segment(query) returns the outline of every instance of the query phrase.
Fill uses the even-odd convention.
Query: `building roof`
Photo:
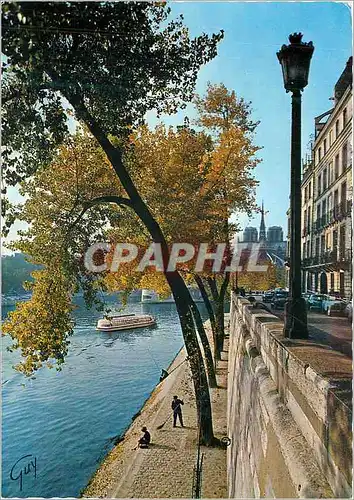
[[[334,89],[334,93],[335,103],[337,103],[341,98],[344,94],[347,88],[352,85],[352,72],[353,60],[352,55],[348,60],[344,69],[338,80],[335,85]]]

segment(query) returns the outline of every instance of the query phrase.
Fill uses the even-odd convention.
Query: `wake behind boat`
[[[116,331],[137,328],[147,327],[155,325],[156,321],[154,317],[150,315],[144,315],[126,314],[128,315],[108,316],[102,319],[99,319],[97,325],[96,329],[100,331]]]

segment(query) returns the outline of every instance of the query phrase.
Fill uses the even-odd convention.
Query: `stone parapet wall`
[[[346,377],[350,360],[343,355],[320,347],[307,341],[284,339],[282,334],[283,324],[278,318],[263,310],[253,308],[247,300],[233,296],[231,305],[228,394],[228,434],[232,442],[228,450],[228,489],[230,498],[273,497],[287,498],[298,497],[351,497],[351,407],[340,395],[348,381]],[[334,379],[328,376],[335,362]],[[327,367],[325,372],[318,369],[321,365]],[[343,369],[337,368],[341,362]]]

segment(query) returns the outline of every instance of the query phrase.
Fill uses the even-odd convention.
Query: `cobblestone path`
[[[188,363],[184,363],[157,387],[128,431],[123,442],[117,445],[108,456],[84,492],[84,497],[143,498],[188,498],[192,497],[193,477],[197,454],[197,419],[192,382]],[[202,480],[202,498],[227,498],[226,465],[226,451],[220,448],[202,447],[201,451],[204,453]],[[211,390],[214,432],[218,439],[226,435],[227,377],[227,361],[228,339],[226,339],[222,360],[218,362],[217,370],[218,388]],[[173,429],[172,422],[171,402],[174,394],[184,400],[183,412],[184,428],[178,425]],[[152,437],[152,445],[147,449],[135,449],[137,440],[141,434],[140,429],[142,425],[147,425]],[[183,348],[170,367],[169,372],[185,359],[185,352]],[[156,428],[167,419],[169,419],[161,430]]]

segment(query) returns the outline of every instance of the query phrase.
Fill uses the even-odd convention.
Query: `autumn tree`
[[[261,291],[265,291],[279,287],[283,287],[284,285],[282,278],[284,271],[282,268],[278,268],[275,264],[268,260],[268,261],[260,263],[266,270],[252,271],[248,270],[246,265],[242,271],[238,273],[238,286],[242,287],[246,290],[254,291],[257,290]]]
[[[70,271],[87,298],[93,284],[116,290],[125,290],[125,295],[137,288],[151,288],[163,294],[168,293],[169,287],[161,272],[155,272],[150,266],[142,272],[137,271],[138,258],[106,274],[103,280],[94,281],[79,261],[89,241],[107,238],[112,244],[112,254],[121,242],[133,243],[143,250],[149,245],[149,236],[132,211],[125,210],[124,217],[113,206],[97,204],[123,195],[121,187],[106,157],[93,138],[88,133],[77,133],[62,146],[59,154],[49,167],[37,173],[30,181],[22,183],[22,193],[28,199],[17,216],[30,224],[30,228],[14,248],[30,254],[34,259],[48,267],[52,265],[55,256],[59,260],[64,252],[70,251],[65,260],[66,267],[70,262]],[[195,246],[196,254],[202,242],[223,243],[225,216],[239,207],[245,206],[249,187],[255,181],[244,173],[248,154],[251,161],[252,151],[241,151],[247,141],[239,139],[237,146],[229,146],[229,154],[238,154],[238,164],[231,162],[232,170],[226,165],[223,172],[223,181],[227,177],[230,199],[220,197],[218,170],[214,163],[220,156],[214,156],[213,139],[202,131],[197,132],[188,126],[167,129],[161,124],[151,131],[147,126],[143,126],[129,136],[129,140],[125,148],[125,162],[132,178],[161,227],[168,243],[188,242]],[[210,347],[197,306],[192,303],[191,308],[204,351],[210,387],[216,387],[216,379]],[[214,334],[214,347],[219,347],[220,340],[216,337],[213,309],[203,287],[198,282],[209,313]],[[193,271],[196,263],[195,257],[186,264],[177,266],[184,277],[193,275],[197,282],[202,278]],[[206,266],[203,272],[212,285],[221,279],[215,277],[210,266]],[[86,209],[96,205],[100,210],[90,213]],[[76,216],[85,207],[85,217]],[[10,325],[9,332],[16,332],[16,326]]]
[[[202,273],[193,272],[195,262],[193,258],[185,267],[184,277],[192,272],[204,299],[209,315],[214,335],[215,354],[218,358],[222,349],[224,332],[224,300],[229,281],[229,272],[224,271],[231,259],[230,242],[236,229],[229,219],[232,214],[241,211],[250,214],[255,207],[254,190],[257,183],[252,172],[260,160],[255,156],[259,148],[253,144],[253,133],[257,124],[251,121],[251,112],[250,103],[236,97],[235,92],[229,90],[223,85],[209,85],[205,96],[195,98],[197,111],[196,130],[191,127],[188,120],[175,131],[171,127],[167,130],[162,126],[157,127],[152,131],[147,127],[141,128],[132,139],[134,146],[134,158],[138,169],[148,168],[147,175],[142,175],[140,181],[144,187],[144,192],[163,229],[168,241],[193,243],[197,247],[203,242],[208,242],[211,250],[219,243],[227,243],[225,253],[223,268],[216,273],[212,271],[212,265],[206,266]],[[215,314],[204,285],[204,281],[209,285],[215,309]]]
[[[154,109],[158,112],[173,112],[191,99],[199,68],[215,56],[217,44],[223,33],[210,36],[204,34],[192,40],[181,19],[167,23],[169,9],[163,4],[112,2],[99,3],[93,2],[20,2],[2,4],[3,51],[4,55],[3,72],[4,83],[3,94],[3,109],[4,181],[11,185],[32,175],[39,169],[45,169],[55,157],[59,146],[68,135],[68,109],[72,110],[76,120],[84,123],[106,155],[119,182],[123,196],[104,195],[81,207],[83,212],[102,203],[109,203],[132,210],[145,228],[154,242],[161,244],[164,261],[169,261],[169,248],[162,230],[133,181],[125,162],[124,143],[131,130],[142,121],[147,110]],[[180,274],[176,271],[164,274],[174,296],[192,372],[199,418],[201,423],[201,441],[209,445],[214,441],[209,391],[204,366],[195,332],[191,297]],[[57,258],[48,269],[44,287],[49,292],[53,290],[55,282],[66,283],[67,288],[71,287],[70,261]],[[35,348],[26,344],[34,357],[27,369],[33,369],[58,350]],[[43,333],[48,345],[63,344],[66,338],[60,339],[55,329],[46,329]],[[76,219],[65,228],[69,233]],[[92,233],[82,236],[89,240]],[[115,143],[112,137],[120,138]],[[47,230],[59,229],[55,226]],[[58,275],[56,282],[54,269]]]
[[[169,294],[170,290],[164,274],[149,265],[141,272],[137,268],[151,240],[132,210],[125,210],[124,214],[108,204],[95,206],[100,210],[88,210],[80,216],[83,207],[91,206],[91,200],[108,199],[121,195],[121,188],[112,168],[104,154],[90,134],[78,132],[60,147],[60,152],[50,166],[38,172],[29,181],[21,183],[21,192],[26,198],[26,202],[18,208],[18,218],[30,226],[14,244],[12,248],[30,254],[33,260],[49,268],[56,259],[56,267],[66,251],[65,266],[69,265],[72,278],[87,296],[93,283],[111,291],[124,290],[123,299],[133,290],[139,288],[150,288],[163,295]],[[207,222],[208,212],[199,202],[198,193],[203,182],[202,176],[198,177],[199,167],[209,143],[208,137],[185,130],[176,132],[159,125],[153,132],[144,127],[130,137],[130,144],[127,148],[127,164],[135,183],[144,193],[144,198],[160,224],[169,243],[189,241],[195,243],[200,241],[200,234],[190,233],[191,223],[203,211],[204,223],[200,220],[200,231]],[[82,263],[82,257],[89,242],[104,240],[111,242],[112,248],[106,259],[110,271],[96,276],[96,281]],[[211,350],[199,311],[192,303],[194,318],[204,352],[210,388],[217,385]],[[112,267],[115,250],[121,243],[137,245],[140,254],[132,261]],[[12,335],[16,330],[16,325],[10,324],[6,328]]]
[[[223,84],[217,85],[209,84],[205,97],[196,97],[195,101],[198,113],[197,124],[212,135],[213,146],[208,159],[209,168],[208,175],[209,183],[205,188],[204,197],[212,196],[217,200],[219,213],[222,215],[210,229],[210,237],[209,241],[213,241],[213,235],[227,243],[227,254],[225,264],[225,269],[230,264],[232,257],[231,242],[237,228],[230,221],[230,216],[235,213],[244,212],[250,215],[256,207],[255,200],[255,187],[257,183],[252,172],[260,160],[256,155],[259,148],[254,143],[254,133],[258,123],[251,120],[251,103],[236,95],[235,91],[229,91]],[[202,276],[195,277],[205,301],[209,312],[212,327],[215,329],[216,345],[215,355],[219,358],[223,346],[224,334],[224,306],[225,296],[230,280],[230,272],[226,270],[223,274]],[[209,301],[209,294],[213,302]]]

